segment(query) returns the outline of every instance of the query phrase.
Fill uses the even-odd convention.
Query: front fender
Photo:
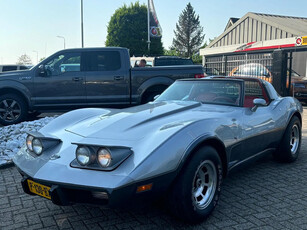
[[[205,141],[214,139],[220,142],[222,141],[215,135],[213,131],[204,133],[201,126],[198,121],[186,126],[179,130],[162,143],[141,163],[136,168],[130,175],[133,180],[138,181],[148,180],[149,178],[153,178],[158,176],[167,174],[172,173],[175,177],[179,173],[182,168],[197,146]]]

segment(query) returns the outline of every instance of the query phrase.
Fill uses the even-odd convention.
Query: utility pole
[[[37,55],[37,64],[38,62],[38,51],[34,50],[32,51],[35,52]]]
[[[65,41],[65,37],[61,36],[57,36],[58,38],[62,38],[64,41],[64,50],[66,48]]]
[[[82,48],[84,48],[84,44],[83,29],[83,0],[81,0],[81,34]]]

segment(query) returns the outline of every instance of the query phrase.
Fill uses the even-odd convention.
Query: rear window
[[[86,52],[85,54],[87,57],[85,63],[85,71],[113,71],[118,70],[121,68],[121,64],[120,53],[117,51],[98,51],[94,52]]]
[[[190,59],[156,59],[155,62],[155,66],[161,66],[178,65],[192,65],[194,64],[192,60]]]
[[[11,71],[17,70],[17,66],[3,66],[2,72]]]

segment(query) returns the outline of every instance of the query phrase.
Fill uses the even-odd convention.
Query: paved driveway
[[[224,181],[220,203],[210,217],[203,224],[195,226],[186,225],[171,217],[162,205],[156,205],[132,211],[114,210],[102,207],[96,207],[84,205],[77,205],[69,207],[61,207],[53,205],[51,201],[35,196],[24,195],[20,183],[21,177],[15,168],[4,169],[0,170],[0,229],[66,229],[184,229],[292,229],[307,229],[307,111],[305,110],[303,133],[303,142],[300,158],[293,164],[283,164],[277,163],[269,156],[238,171],[233,173]]]

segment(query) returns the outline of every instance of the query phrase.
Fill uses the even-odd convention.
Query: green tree
[[[32,65],[32,61],[30,57],[26,54],[24,54],[19,57],[17,62],[16,63],[16,64],[21,65]]]
[[[179,52],[175,49],[173,48],[171,48],[168,50],[165,49],[164,51],[164,55],[169,56],[181,56],[180,53],[181,52]]]
[[[43,62],[41,61],[45,60],[45,57],[41,57],[39,61],[39,62]]]
[[[202,64],[202,56],[200,56],[199,52],[197,52],[193,54],[192,59],[195,64]],[[205,48],[216,38],[212,39],[209,38],[208,41],[207,41],[199,48],[201,49]]]
[[[190,3],[188,3],[186,7],[182,12],[179,17],[179,19],[178,23],[176,23],[175,37],[173,40],[173,47],[178,50],[182,52],[186,57],[191,57],[194,53],[198,51],[204,39],[203,27],[200,25],[199,16],[200,15],[196,15],[194,9]]]
[[[138,2],[134,3],[136,4],[131,3],[130,7],[125,5],[115,11],[110,20],[107,28],[108,32],[106,42],[106,46],[127,47],[130,51],[130,55],[137,55],[135,56],[144,55],[163,55],[163,46],[160,38],[151,38],[150,51],[148,53],[147,34],[148,36],[147,19],[147,9],[146,5],[142,5]]]

